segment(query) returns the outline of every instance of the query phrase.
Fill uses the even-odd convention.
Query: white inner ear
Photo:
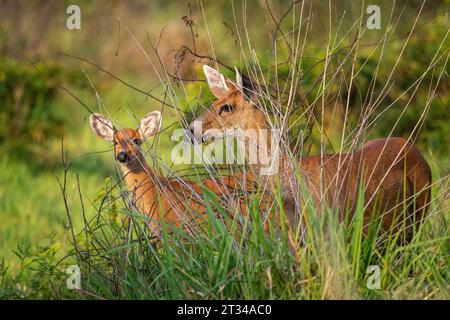
[[[159,111],[155,111],[148,114],[141,120],[139,128],[139,131],[141,135],[144,139],[154,135],[159,132],[162,122],[162,116],[160,112]]]
[[[92,113],[89,118],[90,124],[90,126],[93,132],[105,140],[109,141],[113,141],[114,131],[114,127],[112,121],[108,119],[100,114],[96,113]]]
[[[221,73],[207,65],[203,65],[203,70],[205,74],[209,87],[211,91],[216,98],[221,98],[226,95],[229,91],[229,89],[227,85],[226,84],[225,78]]]

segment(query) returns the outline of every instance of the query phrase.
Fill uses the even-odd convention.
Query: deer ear
[[[154,135],[158,133],[160,129],[162,122],[162,116],[160,112],[158,111],[154,111],[144,116],[140,123],[139,128],[139,132],[141,135],[143,139],[145,139]]]
[[[234,66],[236,75],[236,85],[238,89],[242,92],[243,88],[243,86],[242,77],[240,72],[236,66]]]
[[[228,94],[230,90],[227,85],[225,79],[225,78],[221,73],[207,65],[203,65],[203,70],[205,74],[209,87],[211,91],[216,98],[221,98]]]
[[[257,86],[246,76],[242,74],[236,66],[235,67],[236,79],[236,83],[237,89],[239,89],[244,95],[247,100],[251,102],[256,103],[258,102],[256,91],[257,93]]]
[[[89,118],[90,126],[93,132],[103,139],[109,141],[113,141],[114,131],[115,130],[112,121],[109,119],[100,114],[96,113],[92,113]]]

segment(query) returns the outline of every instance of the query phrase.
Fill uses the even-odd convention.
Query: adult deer
[[[373,212],[382,220],[381,229],[387,232],[402,232],[401,240],[410,241],[413,233],[413,226],[419,223],[427,213],[430,200],[431,172],[427,162],[416,148],[405,139],[396,137],[371,140],[357,150],[347,154],[332,154],[292,159],[286,149],[273,152],[270,126],[267,117],[258,104],[255,88],[247,78],[242,79],[238,71],[236,82],[227,79],[217,70],[205,65],[203,69],[210,89],[217,100],[190,125],[195,137],[204,141],[217,136],[230,136],[233,132],[266,131],[267,138],[257,140],[257,151],[269,152],[277,174],[263,177],[272,189],[279,183],[290,227],[297,226],[301,203],[298,199],[301,192],[297,175],[299,173],[318,212],[323,205],[337,209],[342,219],[348,212],[351,219],[355,211],[358,197],[358,189],[363,183],[365,204],[363,219],[364,227],[363,232],[367,233]],[[261,176],[263,165],[258,161],[249,165],[256,176]],[[247,148],[254,142],[245,141]],[[252,156],[246,148],[246,157]],[[195,128],[201,123],[201,129]]]
[[[140,212],[149,217],[148,227],[155,235],[160,235],[160,224],[163,220],[169,226],[181,227],[189,230],[206,219],[206,210],[202,197],[203,193],[201,185],[188,180],[176,179],[169,179],[161,176],[148,165],[141,150],[141,146],[144,141],[159,132],[162,118],[160,111],[155,111],[146,115],[141,121],[138,129],[125,128],[120,130],[115,127],[110,119],[96,113],[90,114],[90,125],[93,132],[101,138],[114,143],[114,152],[116,161],[120,164],[121,170],[134,206]],[[250,183],[243,186],[242,175],[240,181],[232,177],[222,177],[222,179],[209,179],[202,181],[202,185],[210,190],[222,199],[228,195],[233,198],[241,188],[250,188]],[[237,206],[241,213],[245,213],[245,204],[241,199],[237,201]]]

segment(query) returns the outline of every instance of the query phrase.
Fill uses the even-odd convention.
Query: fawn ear
[[[109,119],[100,114],[96,113],[92,113],[89,118],[90,126],[93,132],[103,139],[109,141],[113,141],[114,131],[115,130],[112,121]]]
[[[158,111],[154,111],[144,116],[140,123],[139,128],[139,132],[141,135],[143,139],[145,139],[154,135],[159,132],[162,122],[162,116],[160,112]]]
[[[205,74],[209,87],[211,91],[216,98],[221,98],[225,96],[230,90],[227,85],[225,79],[225,77],[218,71],[212,68],[207,65],[203,65],[203,70]]]

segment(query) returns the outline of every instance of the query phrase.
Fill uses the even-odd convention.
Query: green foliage
[[[395,237],[377,244],[377,222],[373,223],[375,232],[366,237],[361,237],[363,197],[359,197],[357,211],[354,219],[347,219],[348,223],[341,224],[332,210],[326,210],[318,216],[314,208],[306,209],[307,221],[306,235],[303,243],[295,253],[290,248],[290,239],[272,220],[268,233],[264,229],[259,210],[250,204],[259,199],[249,199],[250,213],[238,224],[236,219],[226,213],[230,209],[219,202],[216,195],[205,191],[204,199],[208,209],[208,220],[199,231],[191,235],[181,231],[167,232],[168,226],[162,226],[163,233],[159,244],[145,226],[145,218],[126,210],[120,216],[125,223],[118,228],[116,223],[110,219],[110,211],[117,212],[111,204],[102,206],[83,231],[78,234],[79,260],[81,264],[83,294],[78,297],[112,299],[309,299],[426,298],[449,298],[448,289],[450,274],[444,266],[448,261],[448,231],[443,228],[432,229],[439,217],[430,218],[409,244],[397,245]],[[381,288],[368,288],[368,268],[373,265],[380,267]],[[104,203],[111,201],[111,192],[115,190],[104,190]],[[220,211],[220,219],[214,212]]]
[[[393,135],[407,137],[412,134],[418,138],[416,142],[419,147],[436,150],[439,156],[445,159],[450,151],[448,142],[450,117],[448,110],[450,103],[449,89],[448,56],[450,48],[447,32],[449,25],[447,14],[439,14],[434,18],[432,23],[425,23],[417,28],[408,42],[400,59],[399,56],[405,41],[394,41],[389,44],[382,56],[378,50],[374,55],[369,55],[369,52],[362,52],[358,59],[357,68],[361,68],[361,75],[356,78],[356,89],[351,94],[353,117],[358,118],[361,111],[362,100],[371,95],[371,82],[374,81],[374,96],[380,93],[387,79],[391,77],[394,84],[387,91],[386,97],[370,119],[376,119],[375,126],[371,136],[376,137],[384,135],[393,129]],[[418,88],[412,85],[419,82]],[[419,127],[421,132],[417,133]]]
[[[15,272],[9,272],[9,267],[6,263],[4,257],[0,261],[0,299],[47,299],[51,297],[56,298],[61,298],[61,290],[65,283],[66,274],[59,268],[62,261],[60,258],[61,244],[54,239],[54,234],[47,236],[47,244],[44,246],[33,247],[29,241],[21,241],[14,251],[20,262],[20,266],[13,271]],[[68,293],[65,297],[69,297]]]
[[[3,57],[0,61],[0,106],[1,110],[0,117],[0,143],[7,153],[20,156],[23,158],[37,155],[46,158],[46,143],[52,138],[62,136],[65,126],[61,111],[57,110],[58,106],[55,102],[58,88],[58,83],[62,78],[64,71],[61,67],[54,63],[39,63],[34,65]]]

